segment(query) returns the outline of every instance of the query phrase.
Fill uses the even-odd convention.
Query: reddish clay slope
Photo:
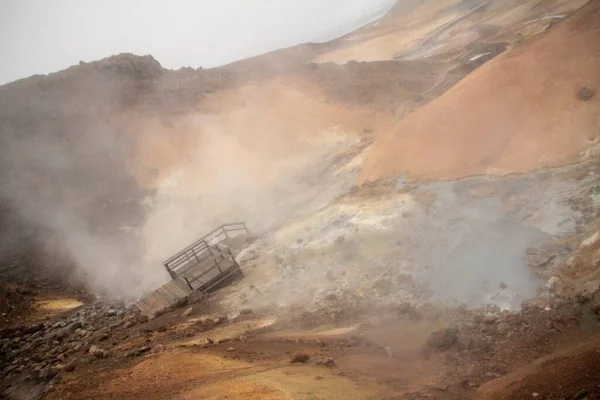
[[[381,136],[374,145],[366,160],[360,181],[364,182],[395,174],[405,174],[413,178],[429,180],[457,178],[473,174],[521,172],[572,161],[589,142],[600,134],[600,1],[594,1],[540,39],[523,47],[505,54],[481,67],[441,97],[405,118],[390,134]],[[596,95],[589,101],[578,100],[576,93],[580,86],[596,89]]]

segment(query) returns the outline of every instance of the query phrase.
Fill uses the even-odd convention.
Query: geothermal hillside
[[[600,163],[600,2],[596,0],[402,0],[377,21],[330,42],[301,44],[216,68],[167,70],[151,55],[120,54],[0,86],[0,399],[49,399],[593,399],[600,398]],[[198,239],[224,224],[245,222],[244,233]]]

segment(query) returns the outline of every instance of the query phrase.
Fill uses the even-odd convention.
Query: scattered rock
[[[88,353],[98,358],[103,358],[107,356],[108,354],[108,352],[100,347],[95,345],[92,345],[89,350]]]
[[[63,371],[68,372],[72,372],[75,368],[75,364],[72,362],[64,365],[63,370]]]
[[[189,308],[185,310],[182,314],[182,317],[186,317],[190,315],[191,315],[192,311],[193,313],[193,309],[194,308],[190,307]]]
[[[161,344],[158,344],[152,348],[151,353],[155,354],[160,353],[165,351],[165,346]]]
[[[597,280],[593,281],[589,281],[584,284],[580,294],[580,300],[583,302],[591,301],[595,296],[598,291],[599,293],[600,287],[600,280]]]
[[[310,358],[308,354],[299,352],[294,354],[291,359],[291,363],[307,363]]]
[[[56,376],[60,371],[57,367],[52,367],[48,366],[50,367],[46,367],[40,371],[39,376],[40,379],[45,380],[50,380]]]
[[[122,326],[123,329],[127,329],[132,327],[136,325],[136,322],[132,320],[128,320],[127,322],[126,320]]]
[[[489,325],[493,325],[497,320],[498,319],[497,316],[493,315],[485,315],[482,321],[485,324]]]
[[[228,347],[226,351],[229,352],[233,352],[235,349],[232,347]]]

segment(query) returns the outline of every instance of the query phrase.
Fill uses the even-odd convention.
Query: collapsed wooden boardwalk
[[[143,314],[148,315],[174,305],[194,291],[199,291],[205,293],[209,292],[231,278],[244,276],[231,249],[225,243],[234,238],[246,237],[250,234],[244,223],[225,224],[211,232],[165,261],[164,266],[172,280],[163,285],[151,293],[138,300],[135,304]]]

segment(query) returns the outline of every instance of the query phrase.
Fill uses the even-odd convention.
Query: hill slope
[[[444,95],[410,115],[398,125],[398,129],[377,139],[365,163],[360,181],[369,181],[395,174],[403,174],[422,179],[452,179],[474,174],[523,172],[572,161],[585,146],[600,134],[600,95],[584,102],[577,95],[578,88],[585,87],[595,90],[600,89],[600,24],[600,2],[593,2],[564,23],[552,29],[547,35],[520,48],[496,58],[467,77]]]

